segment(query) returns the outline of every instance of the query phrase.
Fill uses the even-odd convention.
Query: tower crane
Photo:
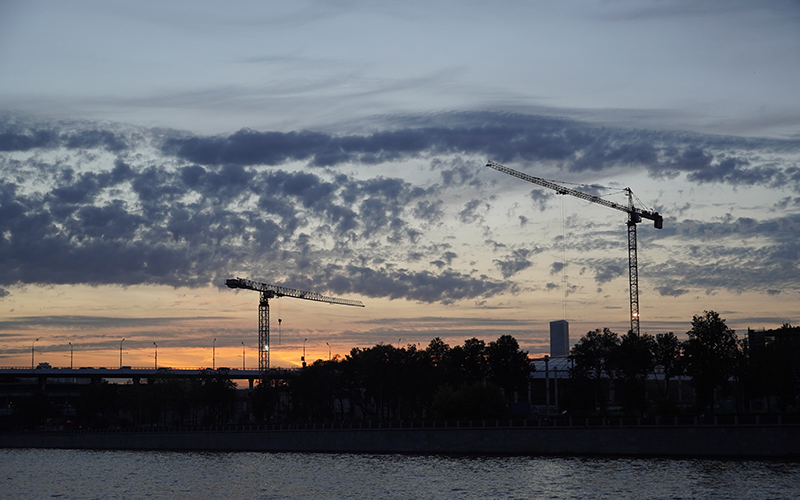
[[[485,166],[529,182],[551,189],[562,195],[569,195],[627,213],[628,217],[627,226],[629,266],[630,316],[632,334],[639,335],[640,331],[639,324],[638,277],[637,246],[636,225],[641,222],[643,218],[653,220],[655,229],[663,229],[663,218],[658,212],[639,209],[633,205],[634,194],[630,188],[625,188],[624,191],[628,198],[628,206],[623,205],[583,192],[563,186],[557,183],[523,173],[490,160]]]
[[[259,370],[262,380],[266,377],[270,365],[269,354],[270,343],[269,334],[269,298],[289,297],[328,303],[360,307],[365,307],[361,301],[324,296],[318,293],[311,292],[253,281],[248,279],[236,278],[226,280],[226,285],[230,288],[240,288],[260,292],[259,311]]]

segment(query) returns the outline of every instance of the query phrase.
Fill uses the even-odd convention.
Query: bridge
[[[251,389],[255,380],[261,379],[261,372],[257,369],[241,369],[221,367],[215,369],[209,368],[171,368],[167,367],[151,368],[124,366],[120,368],[90,367],[71,368],[45,367],[32,368],[28,367],[0,367],[0,378],[37,378],[41,387],[45,387],[47,380],[54,379],[86,379],[97,382],[101,379],[114,380],[132,380],[137,383],[142,379],[153,378],[159,376],[170,376],[178,378],[198,378],[206,376],[223,376],[232,380],[248,380]],[[278,379],[289,377],[296,373],[298,369],[270,369],[267,373],[267,378]]]

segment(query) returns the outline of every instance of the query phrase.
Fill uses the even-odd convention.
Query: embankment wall
[[[105,450],[117,449],[142,450],[311,452],[453,454],[526,454],[731,457],[800,457],[800,425],[752,426],[732,425],[698,426],[563,427],[462,427],[440,428],[324,429],[260,429],[254,426],[184,430],[150,431],[32,432],[0,433],[0,447],[59,448]]]

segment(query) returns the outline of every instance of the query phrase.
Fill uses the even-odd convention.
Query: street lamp
[[[243,359],[242,369],[243,371],[247,368],[245,368],[246,364],[245,355],[245,345],[242,341],[241,343],[243,348],[242,360]]]
[[[155,341],[153,343],[155,347],[155,356],[154,354],[155,359],[154,363],[154,367],[157,371],[158,367],[157,358],[157,349],[158,347]]]
[[[70,369],[73,369],[73,346],[71,342],[68,342],[70,346]]]
[[[212,369],[216,370],[215,369],[215,346],[216,338],[214,338],[212,345]]]
[[[123,348],[122,343],[124,342],[125,338],[123,338],[120,342],[120,347],[119,349],[120,353],[120,357],[119,368],[122,369],[123,363]]]
[[[35,363],[34,358],[35,360],[34,351],[34,346],[35,342],[39,341],[39,338],[37,338],[32,342],[31,353],[32,357],[31,366],[32,371],[35,367]]]
[[[549,361],[550,359],[548,355],[545,355],[544,358],[546,375],[545,380],[546,404],[546,415],[549,419],[550,409],[550,378]]]
[[[329,354],[329,362],[331,359],[331,350],[330,345],[327,341],[326,344],[328,346]]]
[[[306,363],[305,359],[306,353],[306,344],[307,338],[304,338],[303,345],[303,355],[301,358],[302,363],[302,367],[306,367]]]

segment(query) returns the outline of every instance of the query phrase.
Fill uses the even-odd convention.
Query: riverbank
[[[219,426],[191,428],[168,428],[107,431],[48,431],[0,433],[0,448],[50,448],[106,450],[163,450],[370,453],[469,454],[581,455],[716,457],[760,457],[781,458],[800,457],[800,424],[729,423],[669,420],[655,424],[643,424],[637,418],[627,422],[623,419],[571,420],[567,422],[541,421],[419,422],[271,425]]]

